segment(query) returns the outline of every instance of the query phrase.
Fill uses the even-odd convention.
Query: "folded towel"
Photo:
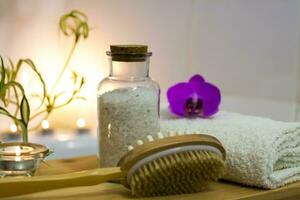
[[[219,139],[224,146],[227,152],[226,171],[224,179],[243,184],[253,186],[272,189],[293,182],[300,180],[300,123],[291,123],[275,121],[270,119],[226,112],[220,112],[212,118],[208,119],[196,119],[178,118],[169,114],[166,108],[161,111],[161,130],[163,133],[172,132],[199,133],[212,135]]]

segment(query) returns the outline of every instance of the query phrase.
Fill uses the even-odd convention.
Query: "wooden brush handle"
[[[65,174],[57,175],[38,176],[34,177],[16,178],[4,178],[0,179],[0,197],[6,197],[20,195],[37,192],[61,188],[83,186],[87,186],[99,184],[108,181],[112,179],[117,179],[122,178],[125,176],[123,172],[121,172],[120,168],[116,167],[117,168],[105,168],[89,170],[84,171]]]

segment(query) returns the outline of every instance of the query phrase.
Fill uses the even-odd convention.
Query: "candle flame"
[[[43,120],[41,124],[42,128],[45,130],[49,129],[50,128],[50,124],[49,121],[45,120]]]
[[[21,147],[19,146],[16,147],[16,153],[15,151],[16,155],[16,156],[20,156],[21,154]]]
[[[17,131],[17,126],[15,124],[11,124],[10,126],[10,130],[12,133],[16,133]]]
[[[77,126],[80,128],[84,128],[86,125],[86,121],[82,118],[78,118],[76,122]]]

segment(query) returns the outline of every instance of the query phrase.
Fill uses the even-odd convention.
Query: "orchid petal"
[[[172,112],[178,115],[184,115],[185,113],[185,106],[187,99],[193,96],[194,92],[193,88],[187,83],[179,83],[169,88],[167,92],[167,96],[169,103],[169,107]]]
[[[207,104],[209,103],[205,104],[204,103],[202,117],[209,117],[213,115],[219,111],[219,110],[218,106],[213,104]]]
[[[219,105],[221,100],[221,94],[219,89],[214,85],[210,83],[206,82],[198,85],[198,90],[194,91],[196,92],[198,97],[204,101],[204,103],[211,103],[215,105]]]
[[[193,76],[192,76],[189,81],[188,83],[193,87],[193,89],[197,91],[199,89],[199,85],[205,82],[205,80],[201,75],[197,74]]]

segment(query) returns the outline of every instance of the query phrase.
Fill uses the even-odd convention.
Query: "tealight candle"
[[[7,176],[31,176],[33,175],[41,160],[46,156],[49,151],[49,149],[42,145],[27,143],[29,144],[13,142],[15,143],[4,143],[0,144],[0,176],[4,177]]]
[[[86,122],[84,118],[78,118],[76,122],[77,128],[77,133],[82,134],[88,133],[91,131],[87,128],[86,127]]]
[[[54,134],[53,133],[53,129],[50,128],[50,124],[48,120],[43,120],[41,124],[42,128],[41,134],[42,133],[44,135]]]
[[[20,158],[21,152],[21,147],[19,146],[16,147],[16,153],[15,151],[16,155],[16,159],[14,160],[18,161],[21,161],[21,156]]]
[[[16,133],[17,131],[17,126],[15,124],[11,124],[10,127],[10,129],[12,133]]]
[[[15,146],[9,146],[0,148],[0,152],[4,152],[11,155],[11,154],[15,154],[16,156],[20,156],[22,154],[28,154],[35,149],[31,148],[33,147],[27,146],[13,145]]]
[[[18,129],[16,125],[15,124],[11,124],[9,127],[9,131],[10,130],[5,136],[6,139],[9,140],[16,140],[20,138],[21,137],[19,133],[18,134]]]

